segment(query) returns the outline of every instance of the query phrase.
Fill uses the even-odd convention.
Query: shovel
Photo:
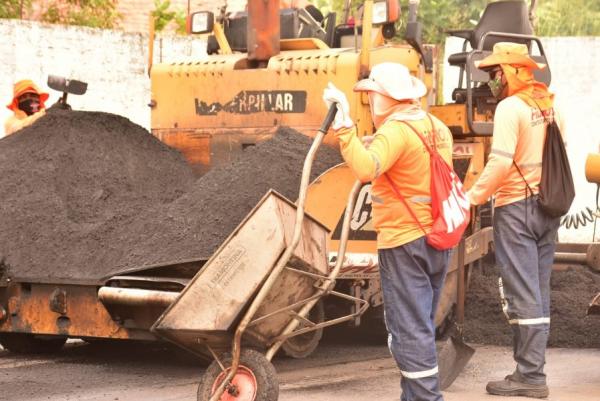
[[[58,102],[63,108],[71,108],[67,103],[67,98],[68,94],[81,95],[86,93],[88,83],[76,80],[67,79],[63,77],[53,75],[49,75],[47,82],[48,87],[63,93],[61,97]]]
[[[445,390],[455,381],[473,355],[475,350],[464,342],[463,337],[465,294],[465,274],[464,263],[465,241],[464,238],[459,244],[457,251],[458,255],[457,299],[455,325],[453,334],[442,345],[438,353],[439,379],[441,390]]]

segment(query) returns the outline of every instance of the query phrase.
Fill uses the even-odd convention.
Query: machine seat
[[[450,35],[464,38],[470,45],[472,49],[491,50],[495,43],[506,40],[498,37],[488,36],[484,44],[480,42],[484,34],[488,32],[496,32],[511,33],[527,35],[532,35],[533,31],[529,21],[528,8],[526,2],[522,0],[504,0],[489,3],[487,6],[475,28],[471,30],[467,29],[463,30],[447,31]],[[449,61],[452,66],[466,63],[466,57],[461,53],[450,55]],[[451,57],[454,62],[450,62]]]
[[[465,64],[468,56],[469,52],[460,52],[462,53],[457,53],[453,54],[448,57],[448,63],[453,66],[460,66]]]

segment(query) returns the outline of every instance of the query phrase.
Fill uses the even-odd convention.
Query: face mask
[[[488,81],[487,85],[488,85],[491,91],[493,96],[498,99],[499,99],[502,94],[504,90],[504,86],[502,83],[502,77],[498,77]]]
[[[18,103],[18,107],[23,111],[29,116],[39,111],[39,108],[40,104],[38,100],[34,99],[27,99]]]

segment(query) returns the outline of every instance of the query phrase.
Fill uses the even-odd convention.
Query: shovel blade
[[[58,91],[76,95],[80,95],[84,94],[87,90],[87,83],[81,81],[75,80],[70,80],[63,77],[53,75],[49,75],[48,78],[47,84],[50,88]]]
[[[452,336],[443,343],[438,351],[439,380],[441,390],[445,390],[452,384],[462,371],[475,352],[475,350],[464,342],[461,337]]]

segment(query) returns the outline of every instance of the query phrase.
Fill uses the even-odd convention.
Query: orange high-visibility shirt
[[[430,181],[430,155],[420,139],[405,123],[397,121],[388,121],[378,129],[368,150],[356,135],[356,128],[339,130],[338,135],[342,156],[358,178],[363,182],[372,181],[372,206],[373,222],[377,235],[377,245],[379,249],[393,248],[413,241],[425,235],[423,231],[406,208],[404,204],[396,195],[383,174],[387,174],[410,206],[426,232],[430,232],[432,224]],[[437,150],[448,163],[452,163],[452,136],[448,128],[437,118],[431,116],[435,126],[436,144]],[[409,122],[431,143],[431,125],[428,118]]]
[[[499,103],[495,111],[492,149],[487,163],[480,177],[468,193],[472,204],[482,204],[495,194],[495,206],[503,206],[524,199],[527,195],[525,182],[514,165],[513,160],[517,164],[534,195],[539,192],[539,185],[541,178],[542,156],[547,124],[540,110],[536,107],[531,106],[516,96],[510,96]],[[555,117],[564,140],[564,124],[559,114],[551,109],[543,114],[548,121]]]

